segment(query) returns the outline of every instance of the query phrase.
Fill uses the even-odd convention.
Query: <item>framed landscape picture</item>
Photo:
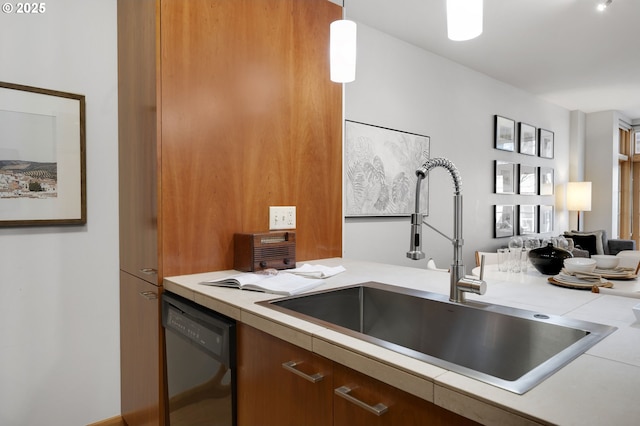
[[[85,121],[85,99],[83,95],[0,82],[0,226],[55,225],[86,224]]]
[[[520,123],[519,128],[519,152],[522,154],[535,156],[537,148],[536,128],[528,124],[524,123]]]
[[[540,186],[539,184],[540,193],[539,195],[554,195],[554,169],[546,167],[539,167],[539,174]]]
[[[547,158],[551,159],[554,158],[554,133],[550,131],[543,129],[539,129],[539,156],[542,158]]]
[[[514,236],[514,228],[515,230],[514,221],[515,218],[514,213],[514,205],[494,205],[494,222],[495,226],[494,231],[494,238],[501,238]]]
[[[518,209],[519,215],[518,213],[519,234],[522,235],[534,234],[537,233],[537,227],[538,223],[537,216],[537,206],[533,205],[520,205]]]
[[[516,163],[495,160],[495,194],[515,194],[516,188]]]
[[[553,231],[554,217],[554,207],[551,205],[540,205],[539,208],[539,230],[538,228],[539,233],[549,233]]]
[[[495,125],[495,133],[494,137],[495,141],[495,148],[501,150],[514,152],[515,148],[515,121],[508,118],[497,115],[496,114],[494,119]]]
[[[538,192],[537,187],[538,189],[537,167],[534,166],[520,165],[519,170],[519,193],[523,195],[537,195]]]

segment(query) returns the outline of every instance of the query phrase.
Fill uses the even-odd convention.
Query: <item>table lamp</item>
[[[580,231],[580,211],[591,211],[591,206],[592,182],[568,182],[567,187],[567,211],[577,211],[577,230]]]

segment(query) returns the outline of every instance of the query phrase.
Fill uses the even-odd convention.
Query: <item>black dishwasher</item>
[[[236,387],[235,354],[236,330],[234,320],[212,311],[173,293],[165,292],[162,296],[162,321],[165,331],[165,347],[167,382],[167,410],[166,417],[170,426],[236,426]]]

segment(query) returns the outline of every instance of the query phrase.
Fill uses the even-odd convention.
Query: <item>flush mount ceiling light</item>
[[[448,38],[455,41],[461,41],[473,39],[481,34],[483,30],[483,0],[447,0],[447,22]]]
[[[603,11],[611,4],[613,0],[608,0],[604,1],[601,1],[597,6],[597,10],[602,12]]]
[[[349,20],[339,20],[330,23],[330,79],[335,82],[342,83],[347,83],[355,80],[356,64],[356,23]]]

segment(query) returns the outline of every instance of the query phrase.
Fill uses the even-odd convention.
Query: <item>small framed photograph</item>
[[[515,148],[515,121],[495,114],[495,148],[501,150],[514,152]]]
[[[515,218],[514,213],[514,205],[494,205],[494,217],[495,229],[494,234],[495,238],[501,238],[514,236],[514,228],[515,230],[514,221]]]
[[[540,205],[539,208],[539,233],[549,233],[553,231],[554,219],[554,206],[550,205]]]
[[[540,195],[554,195],[554,168],[540,167],[539,170],[539,180],[540,182],[539,187],[540,191]]]
[[[537,216],[537,205],[520,205],[518,210],[519,214],[518,222],[519,224],[519,235],[526,235],[533,234],[537,233],[537,227],[538,223]]]
[[[516,165],[515,163],[496,160],[495,163],[495,194],[515,194],[516,186],[515,188]]]
[[[537,148],[536,129],[535,127],[525,123],[520,122],[519,127],[519,152],[522,154],[535,156]]]
[[[538,195],[538,188],[537,167],[534,166],[520,165],[519,170],[519,193],[522,195]]]
[[[543,129],[539,129],[539,156],[542,158],[547,158],[551,159],[554,158],[554,133],[548,130]]]

